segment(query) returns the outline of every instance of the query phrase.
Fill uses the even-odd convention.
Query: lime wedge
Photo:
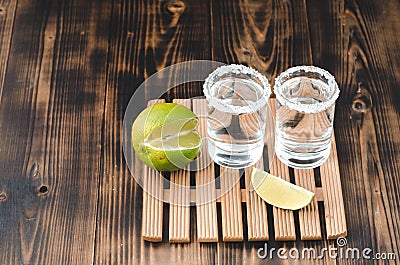
[[[293,210],[297,210],[302,208],[308,205],[312,202],[315,197],[314,193],[303,188],[286,181],[276,176],[270,174],[266,172],[253,167],[251,174],[251,183],[256,193],[264,200],[268,203],[279,208]]]

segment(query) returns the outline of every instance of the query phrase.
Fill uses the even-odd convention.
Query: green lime
[[[133,146],[139,158],[148,166],[160,171],[174,171],[183,168],[198,155],[201,145],[201,138],[196,130],[198,123],[198,117],[190,110],[184,106],[173,103],[159,103],[148,107],[139,114],[132,126],[132,140]]]
[[[253,167],[251,174],[251,183],[254,189],[259,196],[268,203],[279,208],[293,210],[297,210],[302,208],[308,205],[312,202],[315,197],[314,193],[303,188],[286,181],[279,177],[270,174],[266,172]]]

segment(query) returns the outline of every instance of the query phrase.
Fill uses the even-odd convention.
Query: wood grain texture
[[[190,187],[190,172],[181,170],[176,173],[172,173],[171,178],[171,185],[173,182],[176,186],[175,188],[171,187],[170,190],[170,199],[169,239],[170,242],[182,243],[186,243],[190,242],[190,192],[189,188],[179,188],[182,187]]]
[[[220,179],[221,193],[223,194],[221,198],[221,207],[222,229],[222,237],[223,241],[233,242],[238,241],[243,241],[243,232],[242,209],[242,204],[240,188],[240,179],[239,170],[235,170],[221,167],[220,170]]]
[[[154,242],[162,242],[163,214],[163,209],[164,191],[164,178],[161,173],[151,168],[146,165],[140,164],[141,170],[140,176],[143,176],[143,199],[142,222],[142,238],[147,241]],[[166,101],[162,99],[156,99],[148,101],[147,106],[151,106],[158,103],[163,103]],[[139,166],[139,160],[135,165]]]
[[[142,238],[147,241],[154,242],[162,242],[163,216],[163,176],[158,172],[150,167],[144,166],[143,171],[143,180],[144,178],[143,187],[144,191],[143,198],[142,230]]]
[[[202,1],[132,1],[113,1],[111,9],[107,81],[106,86],[104,131],[103,136],[103,152],[104,174],[100,183],[98,221],[97,227],[95,259],[95,264],[154,264],[163,261],[179,264],[184,262],[207,263],[215,256],[215,246],[211,245],[202,246],[197,241],[195,222],[196,211],[191,211],[191,246],[167,243],[168,235],[163,235],[164,242],[154,245],[141,240],[142,222],[142,189],[131,175],[124,157],[121,140],[124,112],[132,95],[145,78],[173,63],[194,59],[210,59],[210,50],[208,32],[202,29],[210,27],[209,3]],[[185,84],[170,91],[171,97],[178,94],[181,98],[197,95],[202,91],[201,85]],[[160,84],[160,88],[146,87],[141,104],[145,104],[147,100],[160,97],[159,89],[165,89],[165,85],[174,80],[174,76],[166,77],[166,81]],[[142,167],[135,167],[132,174],[139,174]],[[168,205],[162,212],[169,213]],[[163,231],[168,231],[168,227],[163,227]],[[198,251],[204,255],[197,255]],[[169,217],[165,214],[164,219]]]
[[[266,204],[256,193],[251,185],[251,179],[250,179],[252,167],[245,168],[245,174],[246,204],[247,218],[248,240],[251,241],[265,241],[269,239],[268,222],[268,217]],[[258,168],[265,169],[262,157],[254,166]]]
[[[17,5],[17,0],[5,0],[0,2],[0,32],[2,33],[0,36],[0,103],[1,101],[2,93],[4,82],[8,61],[12,35],[16,9]]]
[[[398,76],[398,57],[387,54],[388,50],[398,50],[399,41],[394,42],[390,35],[395,27],[399,30],[398,18],[394,19],[394,12],[399,12],[400,7],[398,2],[392,1],[384,3],[356,1],[350,1],[346,6],[345,14],[344,41],[344,65],[343,74],[338,72],[337,77],[342,86],[341,104],[338,105],[336,119],[342,121],[335,129],[341,173],[348,175],[342,178],[342,187],[345,194],[345,209],[352,209],[351,217],[347,219],[349,230],[348,245],[368,245],[375,249],[384,249],[389,252],[399,252],[399,235],[398,225],[399,215],[398,192],[399,182],[397,177],[399,170],[399,151],[393,146],[398,146],[399,140],[398,84],[400,80]]]
[[[1,264],[92,264],[96,230],[97,202],[101,140],[103,93],[105,79],[106,49],[107,32],[98,31],[97,28],[107,25],[101,10],[108,10],[102,5],[96,5],[92,2],[66,4],[48,1],[31,2],[27,1],[18,1],[14,27],[18,29],[13,34],[0,111],[0,121],[3,127],[1,138],[3,149],[6,153],[1,154],[2,167],[1,185],[6,192],[9,199],[1,216],[1,234],[6,235],[5,246],[1,251],[8,254],[1,255]],[[16,150],[14,154],[9,150]]]
[[[299,221],[301,240],[318,240],[322,239],[319,216],[317,199],[314,199],[309,205],[302,209],[298,210],[299,217]],[[298,185],[306,189],[315,193],[316,191],[314,173],[314,169],[294,169],[295,181],[296,185]],[[341,217],[345,218],[345,213],[341,212]],[[337,191],[339,195],[341,191],[341,186],[339,191]],[[336,176],[340,176],[339,172],[334,172],[338,174]],[[331,177],[335,177],[334,175]]]
[[[195,172],[195,178],[196,186],[201,187],[196,189],[196,208],[197,238],[199,242],[218,242],[218,233],[217,216],[216,199],[215,172],[214,164],[210,159],[209,154],[202,150],[202,155],[197,161],[196,167],[200,169]],[[206,116],[207,108],[205,99],[193,99],[193,112],[200,117],[198,131],[203,140],[207,134],[207,125]]]
[[[356,170],[360,168],[360,157],[352,157],[355,151],[352,147],[357,141],[348,131],[354,124],[354,120],[350,120],[351,104],[356,90],[351,91],[349,81],[353,79],[355,71],[348,69],[351,65],[349,61],[353,56],[348,53],[348,49],[354,42],[355,35],[375,36],[378,31],[380,36],[371,40],[363,38],[360,42],[374,52],[368,60],[385,59],[390,69],[398,69],[398,42],[390,37],[386,37],[382,34],[390,32],[392,37],[394,28],[398,28],[398,18],[394,18],[393,14],[398,10],[398,3],[391,2],[393,8],[388,8],[386,4],[367,1],[295,1],[241,1],[235,2],[220,1],[212,3],[218,15],[213,16],[216,22],[213,34],[213,58],[227,62],[238,62],[248,64],[265,74],[273,82],[273,77],[288,67],[298,64],[314,64],[330,70],[337,78],[342,91],[338,104],[335,126],[336,132],[340,131],[341,138],[338,142],[338,149],[343,187],[350,190],[345,191],[346,213],[352,224],[348,229],[355,234],[348,245],[374,245],[361,226],[371,222],[371,229],[378,229],[373,222],[367,221],[372,214],[371,209],[365,206],[354,214],[349,209],[358,208],[363,197],[363,185],[356,184],[357,175],[360,179],[367,174]],[[381,141],[385,146],[386,150],[391,150],[388,155],[384,155],[382,150],[379,160],[387,164],[386,169],[391,172],[398,172],[397,165],[399,154],[391,148],[398,145],[398,138],[394,137],[389,140],[384,128],[389,127],[393,130],[398,131],[398,103],[393,103],[394,99],[399,100],[399,94],[395,88],[399,82],[398,73],[395,77],[395,71],[390,71],[387,79],[368,73],[369,78],[385,81],[379,88],[391,90],[383,96],[392,100],[383,102],[379,108],[391,108],[387,112],[395,122],[393,127],[385,123],[380,126],[380,130],[384,137]],[[264,23],[263,29],[269,29],[260,34],[262,40],[269,40],[260,45],[254,25],[248,26],[252,20],[260,24]],[[390,209],[398,209],[397,204],[393,199],[400,195],[393,189],[386,190],[392,197]],[[371,34],[368,27],[378,21],[378,29]],[[398,187],[398,182],[396,176],[389,180],[391,187]],[[379,43],[379,39],[385,39],[380,49],[370,46]],[[378,73],[383,68],[384,62],[380,67],[372,70],[372,74]],[[394,57],[384,53],[389,50],[394,50]],[[397,238],[397,230],[393,229],[390,234]],[[364,21],[358,22],[359,17],[369,22],[368,26]],[[346,199],[354,195],[359,200]],[[356,26],[349,25],[354,18]],[[390,223],[398,219],[389,217]],[[315,243],[319,249],[323,246],[319,243]],[[360,210],[364,217],[359,219]],[[383,119],[379,114],[374,118]],[[342,41],[348,38],[352,39],[348,42]],[[398,211],[391,212],[396,217]],[[378,50],[383,52],[376,57]],[[359,9],[355,15],[354,7]],[[261,11],[260,6],[267,7]],[[356,27],[349,31],[348,27]]]
[[[276,75],[294,64],[313,64],[329,70],[335,77],[342,91],[336,107],[335,130],[348,230],[348,247],[370,247],[375,252],[400,252],[400,193],[400,128],[400,38],[400,3],[396,0],[379,1],[363,0],[309,0],[305,1],[245,0],[198,1],[192,0],[104,1],[2,0],[0,4],[0,254],[0,264],[156,264],[162,261],[173,264],[356,264],[393,264],[397,262],[360,259],[354,262],[343,259],[301,260],[259,259],[256,252],[265,242],[223,243],[199,244],[195,225],[191,225],[191,243],[171,245],[165,239],[162,243],[150,244],[141,240],[142,190],[133,179],[122,154],[122,122],[125,109],[136,87],[153,73],[177,62],[194,59],[211,59],[231,63],[243,63],[254,67],[267,76],[271,83]],[[337,246],[335,242],[324,240],[313,242],[284,242],[268,241],[268,248],[314,247],[318,249]],[[167,93],[164,98],[181,98],[201,94],[201,84],[184,84]],[[159,96],[157,89],[146,88],[143,101]],[[196,211],[191,209],[191,223],[195,222]]]
[[[274,225],[275,235],[275,240],[280,241],[291,241],[296,240],[295,223],[294,215],[293,211],[281,209],[273,206]],[[277,157],[275,157],[270,168],[270,173],[276,176],[278,176],[285,180],[290,182],[290,176],[288,167],[281,162]]]

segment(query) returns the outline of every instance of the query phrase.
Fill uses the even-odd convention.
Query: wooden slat
[[[275,239],[279,241],[285,241],[296,240],[294,217],[293,212],[289,210],[280,209],[275,207],[273,207],[275,237]],[[282,178],[287,181],[290,181],[289,168],[284,164],[275,156],[274,157],[272,162],[270,165],[270,173],[274,175]],[[275,99],[270,99],[270,108],[273,116],[275,117],[276,109],[276,103]],[[266,126],[266,134],[272,135],[276,134],[275,133],[272,126]]]
[[[142,228],[142,238],[147,241],[158,242],[162,241],[163,201],[162,202],[163,194],[163,178],[161,174],[155,170],[143,165],[144,168],[143,173],[143,205]],[[152,100],[148,102],[148,106],[165,101],[160,99],[158,100]]]
[[[239,177],[239,170],[230,169],[221,167],[220,175],[220,179],[221,193],[225,193],[221,198],[222,231],[223,241],[243,241],[243,228],[242,217],[241,198],[241,194]]]
[[[275,239],[279,241],[285,241],[296,240],[295,226],[294,219],[293,211],[281,209],[276,207],[273,207],[275,237]],[[289,168],[281,162],[280,162],[276,155],[271,166],[270,173],[276,176],[278,176],[287,181],[290,181]]]
[[[197,164],[196,179],[196,186],[202,186],[202,189],[196,189],[196,196],[197,232],[198,242],[218,242],[218,235],[216,201],[211,199],[215,198],[216,191],[214,185],[204,185],[215,180],[214,164],[209,162],[209,158],[207,152],[203,152],[199,160],[198,158]],[[206,107],[206,103],[204,99],[193,99],[193,111],[200,119],[198,131],[204,140],[207,134],[206,113],[207,115]],[[207,144],[205,140],[203,146]],[[205,167],[208,163],[210,165]]]
[[[144,182],[143,205],[142,230],[142,236],[144,240],[155,242],[158,242],[162,241],[162,224],[163,204],[162,200],[163,190],[163,180],[161,175],[156,171],[146,166],[144,170],[144,177],[143,184]]]
[[[176,172],[171,172],[170,203],[169,226],[169,241],[175,243],[181,243],[190,242],[190,197],[190,170],[180,170]],[[190,99],[174,99],[173,102],[183,105],[191,109],[191,104]]]
[[[267,210],[266,203],[260,198],[250,186],[250,174],[253,167],[249,167],[245,169],[245,182],[246,186],[245,193],[245,197],[247,213],[248,239],[250,241],[264,241],[269,239],[268,230]],[[262,157],[254,166],[258,168],[265,169]]]
[[[319,240],[322,238],[320,225],[320,221],[318,209],[318,203],[316,198],[309,205],[304,208],[299,210],[299,214],[300,234],[301,240]],[[314,173],[314,169],[295,169],[294,171],[296,184],[302,187],[315,193],[316,191]]]
[[[185,170],[180,170],[171,174],[170,204],[169,225],[169,241],[173,243],[185,243],[190,242],[190,186],[190,172]]]
[[[336,147],[336,143],[334,133],[332,139],[332,145],[331,154],[325,163],[321,165],[320,169],[321,181],[323,190],[324,198],[325,216],[327,235],[327,239],[334,239],[348,235],[347,234],[347,228],[344,208],[339,168]]]

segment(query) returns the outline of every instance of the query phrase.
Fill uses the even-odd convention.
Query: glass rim
[[[252,111],[257,111],[262,108],[266,104],[268,104],[268,99],[272,93],[270,85],[267,78],[262,74],[253,68],[244,65],[238,64],[231,64],[227,65],[224,65],[217,68],[212,72],[208,76],[205,80],[203,87],[203,92],[206,98],[212,105],[216,105],[225,110],[234,113],[247,113],[240,108],[236,109],[231,109],[229,105],[216,98],[210,94],[210,89],[213,82],[214,84],[214,79],[230,73],[237,74],[247,74],[252,76],[256,78],[260,81],[262,89],[262,93],[260,98],[255,102],[253,106],[254,110]]]
[[[330,73],[326,70],[315,66],[302,65],[289,68],[283,72],[276,78],[275,77],[274,91],[277,100],[283,105],[290,109],[300,112],[308,114],[316,113],[321,112],[327,109],[333,105],[336,101],[339,96],[340,91],[338,85],[335,80],[335,77]],[[334,90],[329,94],[331,94],[327,100],[313,104],[307,104],[295,102],[291,101],[285,97],[282,93],[282,89],[283,85],[287,81],[282,81],[283,78],[288,76],[298,71],[302,71],[311,73],[315,73],[319,74],[324,77],[327,81],[327,85]]]

